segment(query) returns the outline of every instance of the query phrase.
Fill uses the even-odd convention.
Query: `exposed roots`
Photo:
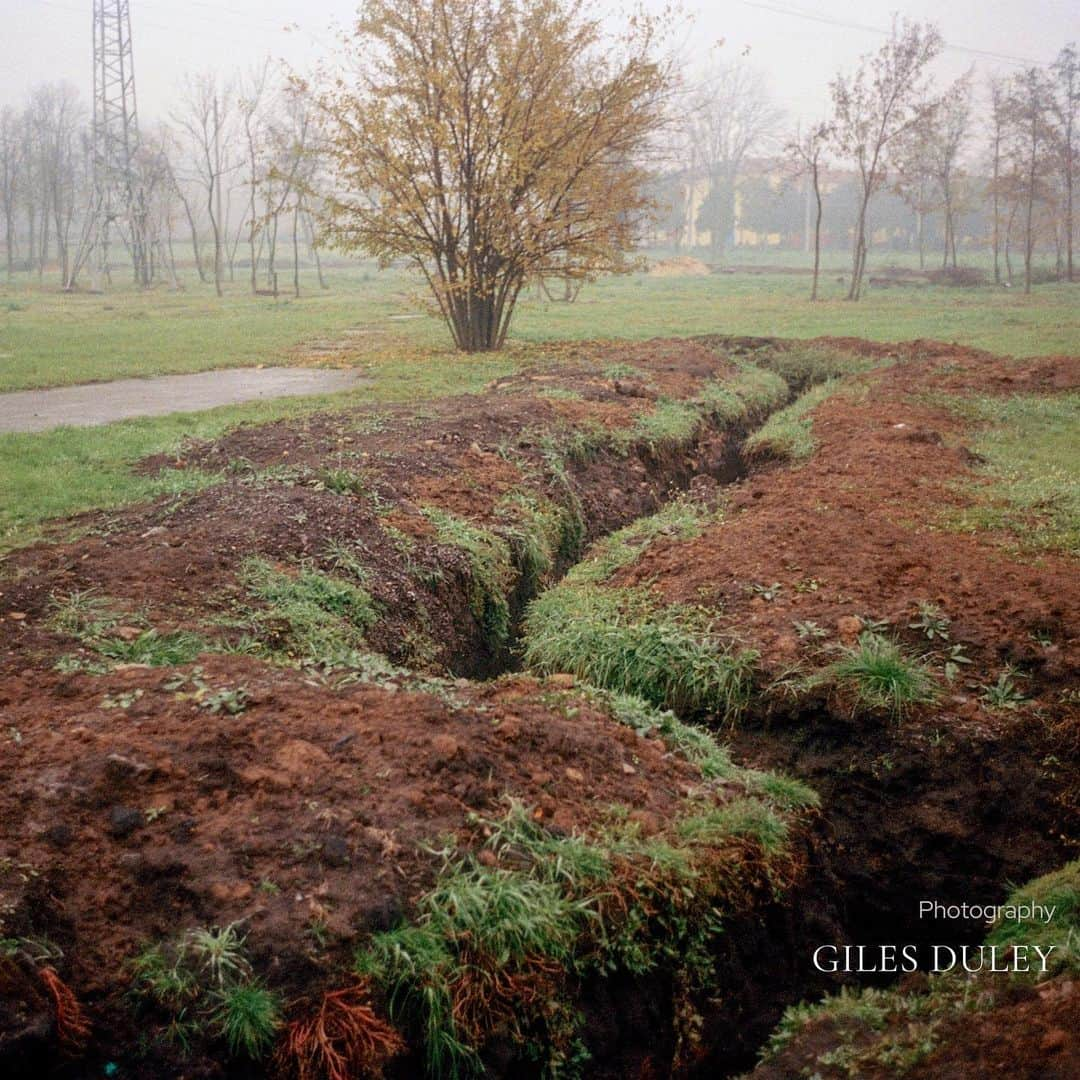
[[[325,994],[317,1013],[308,1019],[290,1023],[277,1059],[284,1072],[301,1080],[356,1080],[361,1077],[379,1077],[386,1062],[404,1049],[404,1042],[398,1033],[378,1017],[370,1006],[368,988],[363,982]]]
[[[57,1038],[67,1052],[78,1052],[84,1047],[90,1035],[91,1027],[74,993],[52,967],[42,967],[39,972],[39,977],[51,997],[55,1019]]]

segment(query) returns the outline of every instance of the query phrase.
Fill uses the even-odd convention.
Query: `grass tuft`
[[[541,674],[568,672],[597,687],[636,695],[651,703],[685,713],[715,713],[729,721],[736,720],[748,703],[757,653],[748,650],[738,651],[722,643],[696,611],[676,605],[660,609],[645,590],[563,585],[547,591],[530,605],[524,622],[524,658],[528,667]]]
[[[747,456],[751,461],[778,460],[793,462],[805,460],[811,456],[816,445],[813,435],[812,411],[838,391],[837,380],[829,380],[803,393],[795,402],[769,417],[765,424],[747,439],[744,448]]]
[[[260,1060],[269,1053],[282,1022],[279,1001],[276,994],[255,982],[226,987],[216,992],[215,997],[217,1004],[210,1018],[212,1024],[225,1039],[233,1056]]]
[[[934,683],[926,668],[921,662],[906,655],[898,645],[876,634],[865,632],[860,636],[858,646],[846,650],[846,656],[831,667],[831,672],[838,681],[852,685],[860,704],[874,710],[885,710],[897,719],[908,713],[913,706],[931,702],[936,695]]]
[[[458,548],[467,556],[472,576],[470,602],[472,610],[481,626],[485,639],[492,648],[500,648],[508,641],[510,626],[509,595],[513,589],[516,577],[508,541],[488,530],[472,524],[444,510],[431,506],[422,508],[423,515],[434,525],[439,543]]]

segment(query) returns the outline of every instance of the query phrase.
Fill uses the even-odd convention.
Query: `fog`
[[[177,86],[186,73],[208,70],[234,73],[268,56],[279,57],[302,70],[332,50],[335,26],[346,26],[356,6],[355,0],[228,0],[224,5],[202,0],[131,0],[136,72],[140,111],[146,120],[166,117]],[[680,34],[680,49],[691,68],[704,66],[714,57],[746,56],[767,73],[775,100],[793,120],[813,121],[825,112],[828,79],[879,44],[898,5],[896,0],[864,0],[857,4],[835,0],[805,0],[797,5],[777,0],[737,0],[719,5],[689,2],[683,5],[693,27]],[[1014,72],[1023,64],[1047,64],[1066,41],[1080,36],[1080,15],[1075,0],[955,0],[948,4],[914,1],[901,5],[903,15],[937,22],[949,46],[934,68],[941,79],[952,78],[976,63],[979,72]],[[92,0],[0,0],[0,104],[19,104],[32,86],[43,81],[68,80],[90,97]],[[645,0],[645,8],[660,10],[664,0]],[[615,12],[620,5],[600,2],[600,9]]]

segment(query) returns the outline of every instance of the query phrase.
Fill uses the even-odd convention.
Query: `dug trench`
[[[1071,832],[1068,747],[1037,724],[997,740],[972,734],[917,737],[893,725],[860,726],[824,699],[746,715],[722,736],[752,761],[808,777],[824,803],[779,777],[736,767],[718,745],[645,702],[606,696],[559,669],[542,681],[519,672],[521,613],[577,563],[586,545],[660,509],[643,530],[617,533],[635,552],[690,541],[719,503],[750,499],[773,478],[746,479],[743,438],[806,385],[897,359],[919,364],[933,348],[713,339],[572,349],[473,398],[249,429],[140,467],[204,473],[205,491],[79,522],[80,540],[55,539],[9,556],[0,601],[9,633],[0,669],[5,729],[18,733],[4,809],[4,938],[12,944],[2,993],[8,1073],[153,1076],[182,1066],[191,1075],[333,1074],[331,1057],[304,1041],[308,1020],[345,1001],[330,1048],[357,1069],[407,1076],[483,1066],[490,1075],[724,1075],[746,1068],[785,1005],[835,984],[811,965],[812,944],[925,934],[911,916],[919,897],[1000,899],[1007,884],[1060,863]],[[543,886],[555,927],[602,910],[605,934],[578,925],[575,949],[549,925],[549,937],[482,945],[465,919],[467,887],[508,885]],[[287,1006],[278,1045],[232,1043],[225,1003],[231,975],[196,968],[215,947],[178,929],[243,926],[251,957],[230,954],[248,992],[268,985]],[[59,972],[83,1003],[93,1035],[80,1036],[41,971]],[[507,978],[462,979],[495,955]],[[437,929],[456,949],[422,964]],[[585,861],[583,842],[604,872],[545,870]],[[718,723],[717,710],[686,708],[683,719]],[[347,1030],[362,1015],[364,1040]]]

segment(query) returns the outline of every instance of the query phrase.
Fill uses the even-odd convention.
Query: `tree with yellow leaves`
[[[606,37],[599,19],[579,0],[364,0],[345,43],[351,76],[324,81],[315,96],[327,119],[328,154],[334,170],[334,195],[325,202],[324,233],[338,249],[367,252],[385,265],[403,259],[423,274],[460,350],[496,350],[504,344],[516,301],[526,283],[546,275],[581,281],[605,272],[628,271],[636,227],[652,207],[646,192],[645,154],[662,122],[673,70],[659,54],[662,21],[645,15],[631,18],[618,38]]]

